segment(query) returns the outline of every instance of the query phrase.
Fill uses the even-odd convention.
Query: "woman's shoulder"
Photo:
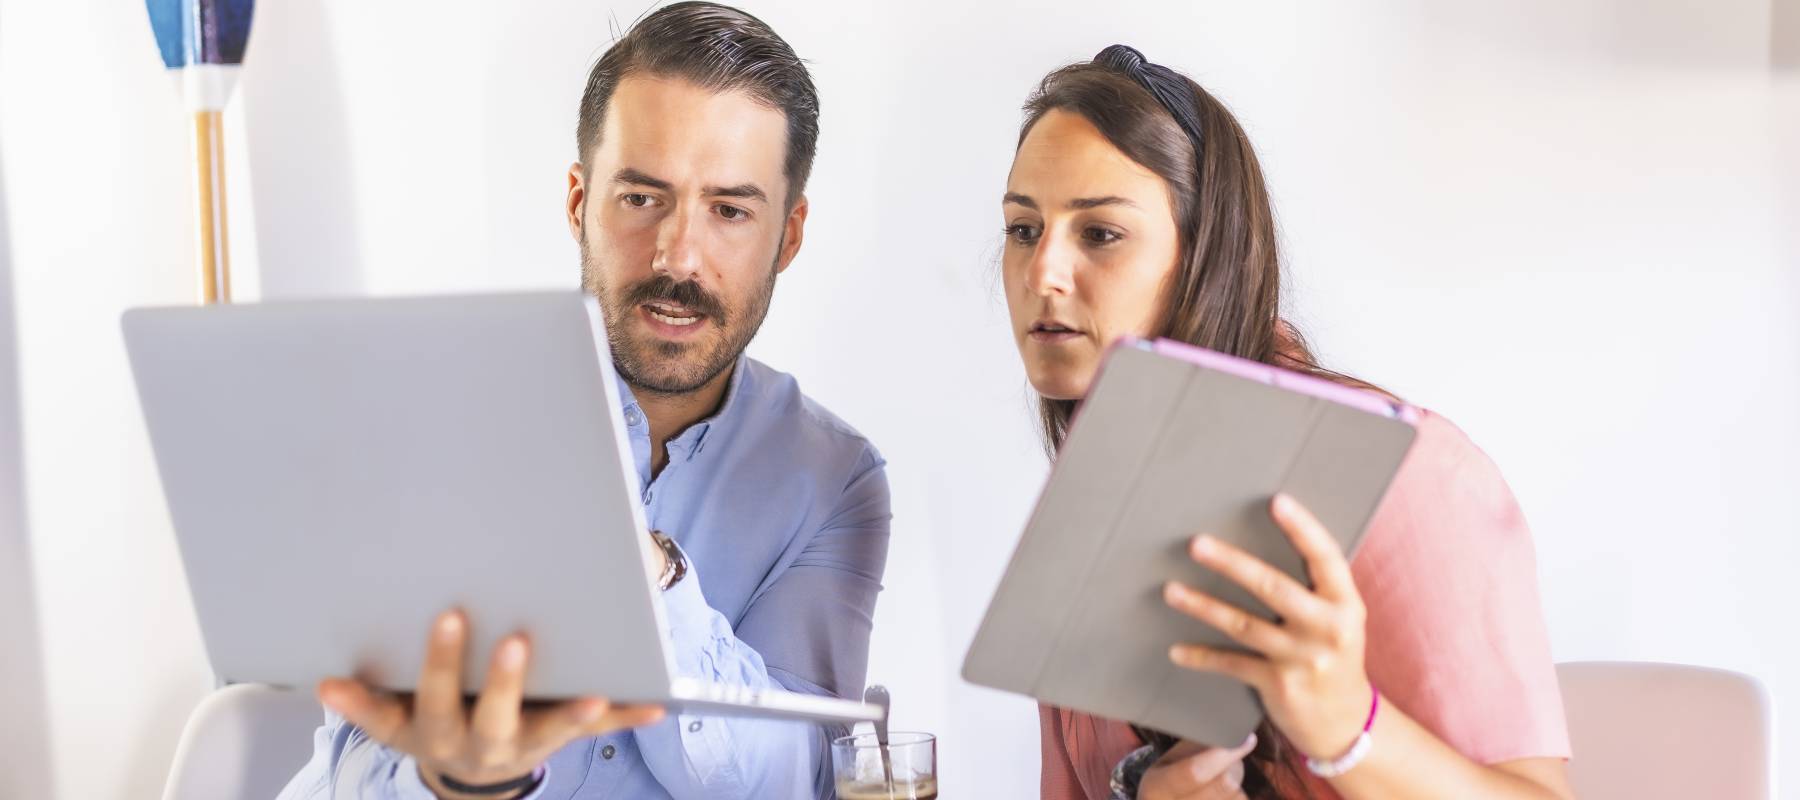
[[[1396,476],[1394,489],[1399,490],[1426,488],[1441,491],[1447,488],[1505,490],[1506,484],[1497,465],[1462,428],[1446,417],[1430,409],[1420,408],[1418,412],[1415,440]]]
[[[1370,544],[1383,539],[1389,544],[1408,542],[1413,546],[1431,546],[1425,539],[1438,544],[1505,541],[1530,536],[1517,502],[1499,467],[1463,429],[1441,414],[1421,408],[1416,427],[1416,438],[1370,524]]]

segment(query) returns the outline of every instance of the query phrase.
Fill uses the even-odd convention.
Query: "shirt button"
[[[625,418],[629,426],[637,426],[643,423],[643,416],[637,407],[632,407],[625,410]]]
[[[702,722],[698,720],[694,720],[688,727],[688,731],[691,733],[696,733],[700,731],[702,727]]]
[[[601,754],[604,760],[611,760],[616,754],[616,746],[608,744],[602,750]]]
[[[654,496],[654,492],[648,489],[645,493],[644,501],[647,505],[652,501]]]

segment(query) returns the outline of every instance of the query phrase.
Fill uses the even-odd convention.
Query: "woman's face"
[[[1030,383],[1040,395],[1053,399],[1079,399],[1086,394],[1106,347],[1121,335],[1149,336],[1158,318],[1164,287],[1179,257],[1179,235],[1165,181],[1115,148],[1084,116],[1055,109],[1043,114],[1016,152],[1003,205],[1006,239],[1003,267],[1006,295],[1015,335]]]

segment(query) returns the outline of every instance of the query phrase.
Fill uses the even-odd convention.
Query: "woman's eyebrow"
[[[1122,205],[1137,208],[1137,204],[1129,199],[1118,196],[1101,196],[1103,197],[1079,198],[1067,202],[1067,207],[1073,210],[1082,210],[1111,205]]]
[[[1102,197],[1079,198],[1068,201],[1065,206],[1072,210],[1085,210],[1104,206],[1117,205],[1139,208],[1138,204],[1127,198],[1119,196],[1100,196]],[[1003,202],[1009,204],[1017,204],[1034,210],[1038,210],[1038,204],[1031,197],[1014,192],[1007,192],[1003,197]]]

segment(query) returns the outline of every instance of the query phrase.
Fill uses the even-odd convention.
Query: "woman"
[[[1168,656],[1181,667],[1228,674],[1255,688],[1268,714],[1262,729],[1240,748],[1208,750],[1121,723],[1050,707],[1042,708],[1044,798],[1169,797],[1566,798],[1568,742],[1538,598],[1531,541],[1511,494],[1490,461],[1449,422],[1426,412],[1415,442],[1352,564],[1306,510],[1287,498],[1274,498],[1270,512],[1307,561],[1313,588],[1280,575],[1245,553],[1200,536],[1190,551],[1196,561],[1245,586],[1279,614],[1279,624],[1261,620],[1182,585],[1164,587],[1169,606],[1230,634],[1250,655],[1177,644]],[[1166,337],[1375,390],[1370,386],[1322,369],[1279,313],[1280,270],[1270,201],[1253,150],[1233,117],[1198,85],[1121,45],[1047,76],[1031,98],[1003,203],[1006,238],[1003,273],[1011,319],[1051,450],[1059,445],[1109,343],[1123,335]]]

